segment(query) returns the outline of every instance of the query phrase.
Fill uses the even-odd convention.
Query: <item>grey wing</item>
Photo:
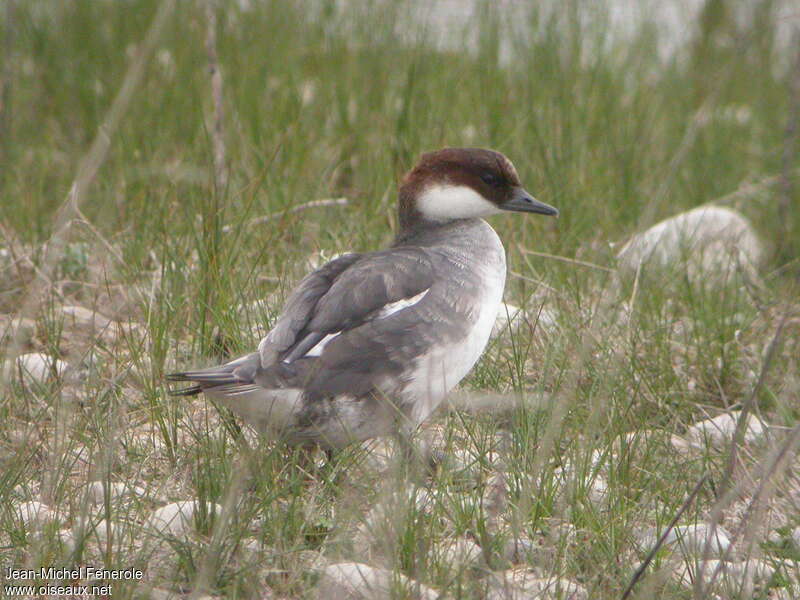
[[[287,301],[286,308],[273,329],[259,346],[262,367],[266,367],[278,361],[292,363],[305,356],[326,337],[350,330],[401,307],[403,303],[427,291],[433,283],[433,267],[427,254],[421,250],[408,248],[395,248],[363,255],[346,255],[326,265],[303,280]]]
[[[266,388],[309,386],[309,398],[329,397],[341,390],[359,396],[372,390],[382,377],[394,375],[401,367],[400,355],[410,357],[419,353],[431,340],[414,326],[419,316],[402,309],[419,301],[434,284],[432,260],[423,250],[397,248],[369,254],[348,254],[328,263],[302,280],[287,300],[285,308],[270,333],[261,341],[258,352],[214,368],[170,375],[172,381],[190,381],[198,384],[182,392],[192,394],[210,387],[232,386],[231,391],[240,386],[257,385]],[[332,343],[317,352],[309,352],[327,336]],[[389,315],[396,326],[387,327]]]
[[[330,289],[336,277],[361,259],[363,254],[349,253],[334,259],[308,275],[299,283],[287,300],[283,311],[273,328],[260,343],[258,348],[261,358],[261,364],[265,366],[275,363],[305,337],[300,335],[312,317],[318,302]]]
[[[328,292],[320,298],[308,327],[309,331],[328,334],[352,329],[377,317],[397,310],[402,304],[426,292],[433,284],[433,267],[430,256],[423,250],[412,248],[394,248],[366,255],[363,259],[346,270],[336,279]]]

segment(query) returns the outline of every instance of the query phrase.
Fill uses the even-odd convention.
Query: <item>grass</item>
[[[235,598],[307,597],[319,579],[320,564],[351,559],[390,568],[452,597],[481,598],[503,569],[528,567],[580,583],[593,599],[619,598],[648,550],[635,542],[642,529],[663,530],[704,472],[711,478],[681,519],[683,525],[715,519],[733,534],[756,507],[734,545],[739,558],[758,557],[775,571],[755,589],[726,590],[724,598],[788,598],[797,593],[799,550],[789,539],[800,523],[797,460],[769,472],[767,457],[785,444],[798,419],[797,337],[800,224],[797,153],[791,154],[792,52],[774,44],[778,17],[764,0],[744,24],[732,18],[745,2],[710,2],[691,43],[664,61],[646,23],[632,36],[611,38],[601,14],[576,1],[563,19],[541,13],[513,26],[486,7],[473,52],[433,48],[433,30],[402,36],[392,26],[411,7],[381,2],[315,6],[269,1],[226,6],[219,14],[218,51],[224,84],[228,186],[214,185],[211,87],[207,71],[205,9],[197,3],[177,3],[93,183],[89,186],[41,298],[36,296],[22,349],[62,358],[73,368],[37,383],[16,373],[4,379],[0,416],[0,563],[17,568],[86,565],[144,570],[144,582],[115,584],[113,598],[147,597],[150,588]],[[527,188],[562,212],[559,220],[499,217],[492,221],[508,248],[507,299],[527,309],[527,323],[496,338],[462,387],[475,395],[505,398],[498,410],[443,409],[424,430],[451,459],[417,492],[394,470],[391,448],[381,441],[342,452],[331,464],[256,436],[205,401],[168,397],[163,374],[248,352],[268,330],[290,288],[310,267],[309,256],[378,248],[392,240],[395,182],[420,152],[445,145],[496,147],[513,159]],[[56,215],[158,9],[155,0],[73,2],[8,2],[3,18],[10,35],[0,168],[0,314],[15,316],[44,263]],[[681,267],[656,279],[617,283],[612,246],[664,217],[720,198],[750,219],[769,249],[758,286],[692,280]],[[740,447],[732,481],[726,481],[728,448],[677,452],[670,440],[694,422],[744,404],[754,391],[755,412],[775,427],[766,442]],[[663,548],[632,594],[640,599],[705,597],[670,577],[677,554]],[[189,537],[156,534],[146,525],[153,510],[172,501],[200,500]],[[42,527],[25,525],[15,508],[28,499],[44,502],[57,514]],[[480,558],[465,565],[442,550],[455,539],[478,544]],[[64,315],[64,305],[79,305],[111,319],[92,323]],[[304,201],[346,197],[348,205],[286,212]],[[784,314],[788,322],[768,365],[764,354]],[[591,263],[604,269],[529,254],[526,249]],[[110,482],[139,487],[139,493],[109,494]],[[92,501],[88,485],[106,481],[106,492]],[[402,598],[405,584],[395,576],[391,588]],[[513,61],[501,60],[501,42],[511,49]],[[264,225],[248,222],[267,213],[276,216]],[[7,332],[0,353],[11,353]]]

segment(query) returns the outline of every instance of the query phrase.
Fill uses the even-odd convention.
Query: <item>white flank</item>
[[[212,387],[205,390],[206,395],[218,401],[258,430],[263,431],[271,430],[278,431],[286,427],[290,422],[300,404],[302,394],[302,390],[292,388],[269,390],[256,385],[246,386],[221,386],[216,388]]]
[[[452,219],[482,217],[491,215],[500,212],[497,206],[470,187],[461,185],[432,185],[425,189],[417,200],[417,208],[422,215],[434,221],[444,221]]]
[[[414,296],[384,305],[377,314],[376,318],[385,318],[403,309],[411,307],[420,302],[427,294],[430,288],[428,288]]]
[[[329,334],[309,350],[305,354],[306,357],[316,357],[320,356],[322,352],[328,343],[333,339],[338,336],[341,332],[336,332],[332,334]]]
[[[430,287],[417,295],[384,305],[375,315],[375,319],[385,318],[403,309],[411,307],[420,302],[427,294]],[[316,345],[307,352],[305,356],[312,357],[316,357],[320,356],[322,352],[329,342],[338,336],[342,332],[336,332],[326,336]]]

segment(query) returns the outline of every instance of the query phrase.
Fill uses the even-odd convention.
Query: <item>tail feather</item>
[[[203,388],[199,385],[195,385],[190,387],[172,390],[169,390],[169,395],[174,396],[186,397],[191,396],[197,395],[203,391]]]
[[[179,382],[188,382],[205,383],[213,385],[218,385],[234,383],[240,380],[230,371],[219,368],[198,371],[181,372],[169,374],[165,377],[168,381]]]
[[[259,363],[259,353],[253,353],[225,364],[205,369],[167,374],[166,380],[173,382],[188,382],[194,384],[189,387],[170,391],[170,395],[181,396],[190,396],[198,394],[209,388],[216,388],[220,386],[235,386],[248,384]]]

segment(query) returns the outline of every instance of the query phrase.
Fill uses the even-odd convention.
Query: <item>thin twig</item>
[[[322,199],[311,201],[298,205],[292,207],[282,211],[251,219],[243,224],[246,227],[257,225],[264,224],[274,219],[299,212],[309,209],[322,207],[345,206],[349,204],[348,198],[341,197],[341,198]],[[237,227],[233,225],[227,225],[222,228],[222,233],[229,233]]]
[[[747,182],[743,183],[733,191],[724,195],[704,203],[703,206],[714,205],[732,204],[743,199],[751,200],[754,195],[760,192],[764,191],[781,183],[784,178],[794,179],[800,176],[800,169],[796,169],[787,171],[780,175],[770,175],[753,182]]]
[[[558,290],[549,285],[542,280],[536,279],[529,276],[524,275],[513,270],[509,269],[508,274],[523,281],[537,285],[542,287],[555,294],[559,294]]]
[[[700,491],[702,487],[708,479],[708,475],[704,474],[693,489],[658,540],[645,559],[636,571],[622,596],[622,600],[626,600],[630,595],[634,587],[641,577],[659,550],[663,545],[668,535],[674,528],[680,518],[691,504]]]
[[[245,443],[242,443],[243,453],[236,458],[225,492],[220,511],[216,518],[209,543],[200,566],[195,575],[193,589],[190,598],[200,598],[205,596],[212,587],[213,577],[220,567],[219,559],[222,554],[221,550],[225,537],[229,534],[231,525],[236,517],[236,509],[242,496],[250,474],[247,458],[251,452]]]
[[[800,28],[795,28],[793,36],[794,45],[798,51],[792,75],[789,80],[789,114],[785,131],[782,158],[781,191],[779,202],[779,215],[784,228],[784,234],[779,241],[780,247],[785,245],[790,221],[789,217],[794,195],[794,183],[791,176],[792,168],[795,163],[796,159],[800,117]]]
[[[781,338],[788,315],[785,313],[781,319],[773,337],[768,345],[758,378],[750,394],[743,404],[736,426],[731,445],[729,459],[720,485],[721,493],[724,494],[731,485],[738,457],[738,448],[744,442],[748,419],[754,407],[756,396],[764,384],[778,344]]]
[[[228,176],[224,130],[223,91],[223,80],[219,65],[217,49],[217,4],[215,0],[208,0],[206,7],[207,25],[206,48],[208,60],[208,66],[211,79],[211,92],[214,109],[213,125],[211,129],[215,185],[217,194],[223,193],[227,185]]]
[[[78,207],[75,207],[75,211],[78,217],[75,222],[80,224],[87,228],[98,240],[115,259],[121,264],[125,264],[124,258],[120,253],[100,232],[82,212]]]
[[[115,133],[144,75],[145,67],[152,55],[162,30],[174,8],[175,0],[163,0],[156,13],[141,45],[124,78],[121,86],[89,149],[80,162],[77,173],[65,200],[57,212],[55,217],[51,236],[46,246],[38,277],[28,285],[17,316],[28,317],[33,315],[62,255],[70,227],[76,215],[75,209],[80,207],[90,186],[108,155],[112,137]],[[23,330],[19,328],[8,346],[7,359],[13,362],[19,356],[22,346]]]
[[[15,0],[7,0],[6,7],[4,39],[4,56],[0,74],[0,164],[7,165],[9,160],[10,135],[11,111],[12,79],[12,63],[14,59],[12,54],[14,30]],[[8,168],[2,168],[3,173],[7,172]],[[4,175],[0,175],[0,182],[2,182]]]
[[[783,445],[779,448],[769,457],[765,471],[753,496],[740,520],[740,524],[730,538],[730,544],[723,554],[709,582],[708,588],[712,587],[722,568],[730,558],[731,553],[738,538],[751,521],[751,515],[767,490],[767,484],[771,481],[781,465],[800,443],[800,423],[792,429]],[[712,528],[705,545],[702,561],[694,584],[695,598],[704,598],[703,581],[703,576],[708,559],[709,542],[715,536],[718,518],[712,521]],[[738,495],[741,486],[737,486],[726,494],[717,504],[725,505]],[[721,510],[716,507],[714,511],[719,515]]]
[[[589,262],[558,255],[535,251],[520,247],[520,248],[523,253],[540,257],[553,259],[568,263],[604,271],[607,272],[615,272],[615,269],[599,265]]]
[[[694,145],[700,131],[707,124],[725,86],[732,74],[734,65],[739,63],[732,59],[725,67],[705,99],[689,120],[679,145],[668,164],[666,175],[645,207],[639,220],[639,229],[649,226],[653,221],[673,185],[680,168]],[[746,40],[742,39],[738,43],[736,59],[744,49]]]

